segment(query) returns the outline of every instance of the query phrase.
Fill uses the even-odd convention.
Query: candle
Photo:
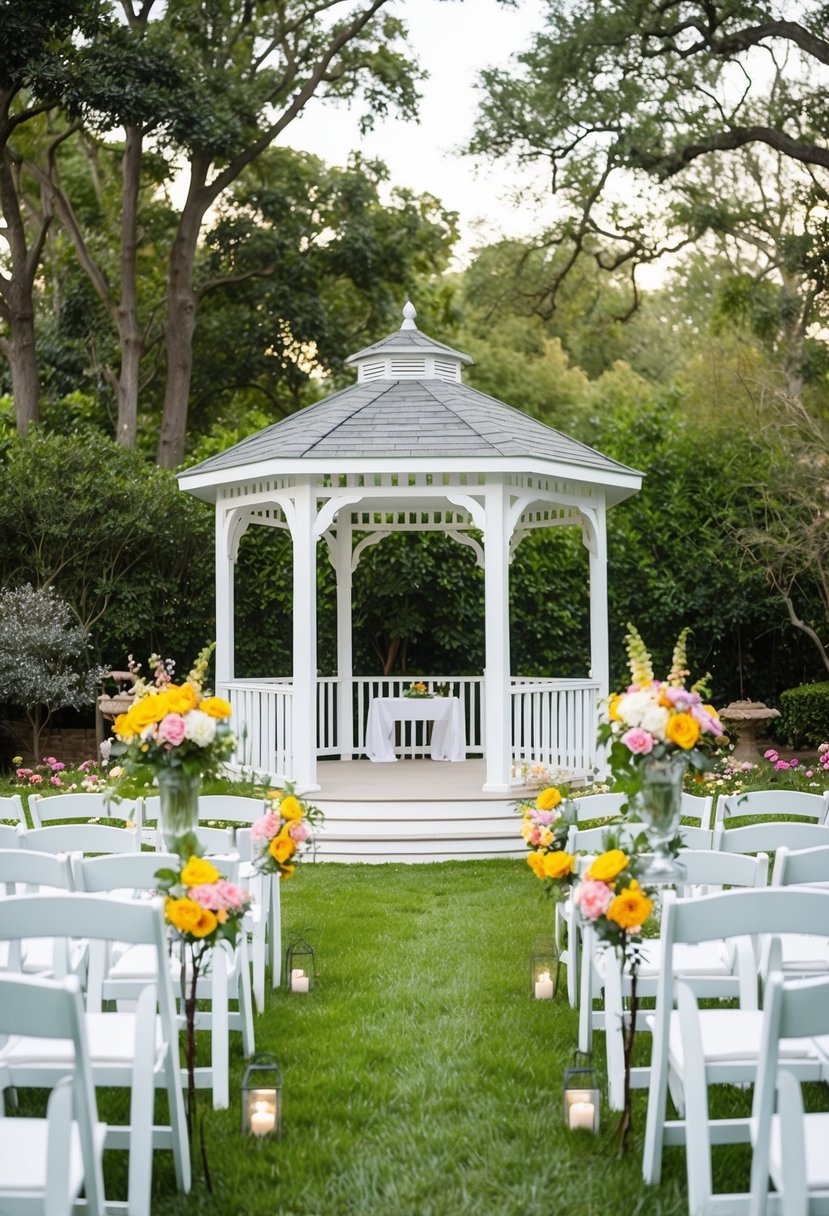
[[[291,981],[299,977],[303,977],[305,974],[304,970],[300,968],[293,968],[291,971]]]
[[[310,988],[310,978],[301,970],[296,971],[292,971],[291,980],[291,991],[297,993],[308,993]]]
[[[539,977],[535,982],[535,999],[545,1000],[553,998],[553,983],[549,972],[542,972]]]
[[[574,1102],[569,1108],[569,1126],[571,1130],[576,1129],[584,1129],[592,1131],[594,1124],[594,1105],[590,1102]]]
[[[275,1130],[276,1115],[275,1111],[267,1101],[256,1101],[250,1117],[250,1128],[254,1135],[263,1136],[271,1133]]]

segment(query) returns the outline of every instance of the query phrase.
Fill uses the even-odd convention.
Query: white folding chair
[[[235,851],[234,830],[230,828],[208,826],[202,822],[201,806],[203,799],[199,797],[200,819],[196,832],[200,844],[205,851],[211,854],[225,855]],[[160,796],[154,795],[143,798],[142,807],[143,839],[160,853],[166,851],[160,826]]]
[[[244,1057],[253,1056],[255,1049],[249,969],[246,936],[241,933],[235,952],[228,943],[222,943],[213,952],[210,969],[199,977],[197,996],[200,1001],[210,1002],[210,1009],[197,1012],[197,1028],[210,1030],[211,1037],[211,1065],[196,1068],[195,1077],[197,1088],[211,1088],[214,1109],[226,1109],[229,1104],[229,1034],[231,1030],[241,1032]],[[119,892],[142,894],[157,887],[156,873],[160,868],[176,868],[180,860],[173,854],[139,853],[130,855],[104,856],[75,860],[77,888],[90,893]],[[111,952],[102,957],[97,951],[90,962],[89,999],[97,1009],[106,1000],[132,1001],[142,985],[155,979],[157,962],[155,952],[145,946],[135,946],[116,955]],[[234,882],[238,880],[239,859],[214,857],[210,859],[223,876]],[[180,956],[172,956],[169,963],[171,982],[182,1001]],[[231,1010],[230,1001],[237,1001],[237,1010]]]
[[[34,1043],[41,1042],[48,1053],[53,1041],[64,1041],[72,1059],[72,1074],[56,1082],[49,1099],[46,1119],[5,1116],[0,1102],[0,1211],[6,1216],[69,1216],[82,1190],[85,1197],[84,1211],[91,1216],[106,1216],[102,1161],[106,1127],[98,1119],[80,987],[75,976],[60,980],[1,975],[0,980],[0,1035],[24,1036]]]
[[[250,911],[249,938],[250,936],[254,995],[258,1012],[263,1011],[265,1003],[265,977],[266,955],[270,954],[271,980],[273,989],[280,987],[282,972],[282,939],[281,884],[279,874],[261,874],[252,863],[252,849],[250,827],[240,827],[236,831],[236,845],[242,864],[241,873],[254,896],[254,903]]]
[[[714,819],[714,795],[696,795],[683,791],[681,798],[681,817],[684,821],[680,826],[683,847],[696,850],[708,849],[712,848]],[[696,824],[688,823],[690,819],[696,820]]]
[[[770,976],[766,987],[762,1046],[754,1094],[751,1130],[753,1147],[750,1216],[767,1216],[770,1177],[780,1197],[785,1216],[807,1216],[808,1211],[815,1211],[821,1199],[824,1212],[829,1206],[829,1112],[804,1113],[799,1082],[780,1059],[780,1041],[812,1036],[825,1055],[829,1030],[829,978],[823,977],[797,981],[785,980],[779,971]],[[774,1115],[775,1091],[779,1094],[779,1112]]]
[[[714,829],[712,846],[714,850],[730,853],[774,853],[782,847],[797,850],[829,846],[829,826],[813,823],[786,821],[766,821],[738,827],[719,826]]]
[[[169,968],[162,901],[136,902],[82,894],[52,895],[16,895],[0,901],[0,941],[12,941],[36,937],[52,938],[57,931],[69,938],[153,946],[156,961],[155,982],[142,989],[134,1012],[101,1012],[87,1007],[84,1017],[94,1084],[131,1089],[129,1125],[107,1128],[106,1147],[129,1150],[128,1216],[149,1216],[153,1148],[172,1149],[178,1188],[188,1192],[191,1180],[189,1148],[178,1057],[178,1025]],[[57,1040],[39,1041],[25,1032],[25,1027],[0,1046],[0,1067],[13,1087],[48,1087],[74,1070],[72,1046]],[[154,1090],[157,1086],[166,1090],[170,1123],[160,1127],[153,1123]]]
[[[764,974],[772,970],[780,970],[790,979],[794,974],[803,976],[829,972],[829,939],[822,940],[812,936],[787,935],[774,937],[769,943],[760,967]],[[813,886],[829,890],[829,844],[821,847],[793,851],[784,846],[776,852],[772,876],[772,886]]]
[[[0,890],[4,896],[74,890],[74,882],[70,858],[64,854],[52,854],[16,849],[8,850],[0,849]],[[62,978],[71,972],[82,977],[85,969],[86,957],[86,943],[74,942],[69,946],[65,938],[58,936],[53,941],[43,938],[25,939],[21,942],[0,942],[0,969],[45,976],[52,975]]]
[[[7,828],[11,826],[12,832],[17,824],[27,827],[27,822],[22,800],[19,794],[0,797],[0,820],[9,822],[0,823],[0,828]],[[15,847],[3,844],[3,847]]]
[[[777,820],[782,816],[796,816],[812,820],[817,824],[825,824],[829,813],[829,789],[822,794],[782,789],[749,791],[741,794],[723,795],[717,800],[714,827],[727,827],[730,819],[747,817]]]
[[[44,796],[35,793],[29,795],[28,805],[33,827],[39,828],[56,821],[122,820],[131,822],[141,828],[141,800],[123,799],[117,802],[107,798],[105,793],[77,792]]]
[[[598,949],[595,933],[588,927],[584,935],[582,959],[582,993],[579,1006],[579,1051],[592,1052],[592,1032],[604,1029],[609,1107],[613,1110],[624,1109],[624,1030],[630,1020],[628,1006],[631,994],[631,976],[613,949]],[[685,979],[698,996],[723,999],[737,997],[743,1009],[757,1009],[757,968],[755,954],[747,939],[732,944],[720,939],[676,946],[673,953],[674,974]],[[685,868],[687,888],[759,888],[766,884],[768,857],[734,856],[702,850],[681,850],[679,858]],[[637,999],[656,996],[661,956],[660,939],[646,939],[641,946],[643,959],[637,974]],[[631,1069],[631,1088],[647,1088],[650,1083],[651,1068],[644,1066]],[[640,1032],[650,1029],[641,1010],[637,1025]],[[594,1001],[603,989],[603,1008],[594,1010]]]
[[[739,1118],[709,1122],[706,1087],[711,1084],[753,1083],[761,1048],[762,1015],[757,1009],[713,1008],[700,1010],[693,1029],[682,1023],[674,1009],[676,990],[674,955],[677,945],[777,933],[810,931],[822,936],[829,934],[829,892],[802,888],[767,888],[758,890],[738,890],[683,900],[666,890],[663,898],[660,966],[655,1009],[652,1019],[653,1043],[643,1166],[644,1181],[652,1184],[660,1181],[663,1147],[685,1143],[688,1160],[690,1211],[699,1212],[711,1201],[710,1159],[706,1176],[699,1157],[699,1143],[746,1141],[749,1136],[749,1120]],[[819,1079],[822,1065],[812,1040],[796,1039],[785,1043],[786,1062],[806,1079]],[[679,1092],[685,1112],[684,1122],[666,1118],[669,1083],[673,1094]]]
[[[80,823],[63,823],[19,831],[20,848],[42,852],[61,853],[104,854],[133,853],[139,851],[142,846],[139,827],[119,827],[108,824]]]

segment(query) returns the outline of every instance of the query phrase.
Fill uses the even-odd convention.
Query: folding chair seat
[[[197,999],[210,1003],[210,1011],[198,1010],[196,1027],[211,1032],[211,1065],[195,1069],[196,1087],[211,1089],[214,1109],[226,1109],[229,1104],[229,1032],[240,1031],[244,1057],[252,1056],[255,1049],[247,942],[243,933],[234,952],[228,943],[221,943],[213,952],[210,970],[200,975],[197,990]],[[178,867],[179,859],[173,854],[141,853],[79,860],[75,864],[77,886],[90,893],[117,892],[139,896],[155,889],[158,869]],[[157,958],[151,947],[134,945],[126,950],[93,953],[90,964],[89,997],[90,1007],[99,1008],[104,1000],[132,1001],[142,985],[156,979]],[[231,881],[238,881],[238,858],[212,858],[211,862]],[[168,960],[172,987],[182,1001],[180,956],[174,955]],[[230,1001],[237,1001],[237,1010],[230,1009]]]
[[[120,820],[131,822],[140,828],[141,806],[140,800],[123,799],[117,802],[107,797],[105,793],[78,792],[45,796],[37,794],[29,794],[28,805],[33,827],[39,828],[56,821],[68,821],[73,820],[82,822]]]
[[[652,1017],[653,1041],[643,1172],[646,1183],[660,1181],[663,1147],[685,1143],[688,1160],[690,1212],[707,1211],[716,1198],[710,1194],[710,1159],[706,1176],[699,1159],[698,1144],[748,1141],[750,1120],[739,1118],[709,1122],[706,1088],[711,1084],[753,1083],[761,1053],[763,1014],[755,1009],[733,1008],[701,1009],[691,1028],[675,1009],[676,983],[673,962],[676,945],[742,937],[756,940],[758,935],[808,931],[824,937],[829,931],[829,892],[797,888],[730,891],[687,900],[677,899],[673,891],[665,891],[662,910],[661,965],[657,985],[656,1008]],[[823,1068],[819,1050],[810,1038],[796,1037],[781,1043],[781,1054],[802,1079],[820,1079]],[[667,1098],[670,1084],[671,1093],[680,1093],[685,1112],[684,1122],[667,1119]]]
[[[597,1029],[605,1031],[609,1107],[620,1111],[624,1104],[624,1072],[623,1031],[629,1021],[628,1004],[631,994],[631,975],[613,950],[598,949],[595,934],[588,926],[584,936],[582,963],[582,992],[579,1009],[579,1051],[592,1052],[592,1032]],[[673,954],[674,974],[687,980],[698,996],[724,999],[737,996],[743,1009],[757,1008],[757,966],[754,951],[746,938],[735,944],[719,938],[710,941],[676,944]],[[682,850],[679,857],[686,870],[686,888],[757,888],[765,885],[768,866],[767,857],[729,856],[704,850]],[[656,995],[661,961],[660,939],[646,939],[642,946],[643,961],[637,973],[637,998],[651,998]],[[650,1067],[638,1067],[631,1070],[631,1088],[646,1088],[650,1082]],[[604,998],[602,1010],[594,1010],[594,1000],[602,989]],[[640,1032],[650,1029],[641,1013],[637,1025]]]
[[[63,854],[56,855],[17,849],[7,850],[0,849],[0,889],[4,895],[65,892],[74,890],[74,880],[69,857]],[[70,972],[83,977],[86,961],[86,943],[74,942],[67,946],[65,938],[57,937],[51,941],[45,938],[25,939],[21,942],[0,942],[0,969],[31,974],[52,975],[62,978]]]
[[[56,1082],[49,1099],[46,1119],[5,1116],[0,1101],[0,1210],[6,1216],[69,1216],[82,1190],[85,1197],[84,1210],[91,1216],[106,1216],[102,1161],[106,1127],[98,1119],[79,981],[74,976],[58,981],[32,977],[0,976],[0,1035],[23,1035],[35,1042],[64,1041],[73,1063],[72,1074]]]
[[[149,1216],[153,1148],[172,1149],[178,1188],[187,1192],[191,1182],[189,1149],[178,1058],[178,1026],[169,969],[162,901],[133,902],[77,893],[64,895],[15,895],[0,901],[0,940],[13,941],[31,937],[53,937],[57,930],[68,938],[152,946],[156,955],[155,982],[143,987],[134,1012],[105,1013],[87,1007],[84,1017],[93,1079],[96,1086],[127,1087],[131,1092],[129,1125],[108,1128],[105,1147],[129,1150],[129,1216]],[[47,1087],[74,1071],[75,1056],[71,1045],[62,1040],[36,1040],[24,1027],[0,1046],[0,1067],[13,1087]],[[153,1099],[156,1086],[166,1091],[170,1122],[162,1127],[153,1124]]]

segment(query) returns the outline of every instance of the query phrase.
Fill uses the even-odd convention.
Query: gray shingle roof
[[[530,457],[562,462],[606,472],[633,472],[626,466],[491,397],[461,383],[433,380],[385,380],[358,384],[338,392],[245,439],[224,452],[186,470],[184,475],[219,472],[254,463],[302,458],[313,460],[346,458],[417,457]]]
[[[452,356],[469,365],[474,362],[471,356],[433,339],[415,328],[402,328],[374,344],[350,356],[345,360],[346,364],[352,364],[374,354],[383,353],[409,353],[413,351]]]

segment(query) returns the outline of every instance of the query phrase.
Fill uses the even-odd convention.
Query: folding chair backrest
[[[818,824],[825,824],[829,810],[829,791],[819,794],[792,790],[775,789],[749,792],[724,796],[717,800],[715,826],[726,824],[729,819],[753,816],[776,819],[782,816],[798,816],[814,820]]]
[[[218,795],[202,795],[199,800],[200,821],[207,819],[249,826],[264,816],[268,808],[268,799],[226,794]]]
[[[715,828],[712,848],[716,850],[734,853],[759,852],[775,852],[783,846],[792,850],[819,847],[829,844],[829,826],[799,822],[769,822],[734,828],[720,826]]]
[[[123,890],[153,890],[158,886],[157,873],[161,868],[178,868],[179,858],[173,854],[147,852],[128,855],[102,856],[78,860],[76,864],[76,879],[79,890],[89,893]],[[239,860],[235,857],[210,858],[223,877],[234,882],[238,881]]]
[[[56,888],[67,891],[75,890],[69,855],[16,849],[0,849],[0,886],[5,886],[7,895],[26,893],[26,887],[30,893],[42,888]]]
[[[576,812],[577,823],[581,824],[600,819],[619,819],[622,814],[622,807],[628,797],[621,793],[601,793],[572,799]]]
[[[803,885],[819,885],[829,888],[829,844],[819,847],[792,851],[786,847],[782,847],[776,852],[772,881],[772,886]]]
[[[682,823],[680,827],[684,847],[695,849],[711,848],[713,827],[714,799],[712,795],[701,796],[683,792],[681,800],[681,815],[683,819],[693,819],[698,821],[694,824]]]
[[[128,820],[140,825],[140,802],[126,799],[116,802],[108,798],[102,793],[91,793],[87,792],[52,795],[46,797],[36,794],[29,795],[29,810],[34,828],[60,820],[75,820],[88,822],[92,820]]]
[[[25,827],[27,823],[26,817],[21,797],[18,793],[10,796],[0,797],[0,820],[7,821],[12,824],[12,831],[15,824],[20,824]],[[5,822],[2,826],[9,826]]]
[[[212,853],[229,853],[235,848],[233,828],[208,827],[201,821],[207,817],[201,808],[204,800],[201,796],[199,800],[200,821],[195,832],[203,848]],[[164,846],[159,823],[160,800],[159,796],[150,796],[143,800],[142,816],[145,827],[149,830],[155,827],[155,849],[163,852]]]
[[[680,860],[685,869],[686,877],[683,885],[692,886],[749,888],[766,886],[768,879],[768,855],[761,853],[755,857],[749,854],[727,854],[706,849],[700,850],[681,850]]]
[[[829,937],[829,892],[816,889],[770,888],[730,891],[679,901],[671,891],[666,891],[663,898],[662,933],[666,945],[682,942],[691,943],[757,934],[804,933]]]
[[[30,829],[20,834],[22,848],[55,853],[59,852],[88,854],[129,853],[140,850],[141,841],[138,828],[123,828],[107,824],[69,823]]]
[[[20,827],[7,824],[0,824],[0,848],[8,850],[11,849],[19,849],[21,842]]]

